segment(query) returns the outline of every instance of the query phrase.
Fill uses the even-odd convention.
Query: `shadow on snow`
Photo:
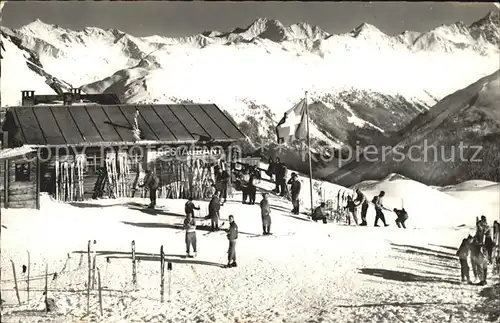
[[[452,280],[435,277],[431,277],[418,275],[411,273],[399,271],[383,269],[367,268],[363,268],[359,270],[363,274],[381,278],[388,280],[396,281],[401,282],[405,282],[444,283],[460,285],[459,281]]]

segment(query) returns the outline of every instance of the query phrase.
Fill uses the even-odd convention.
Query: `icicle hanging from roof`
[[[141,132],[138,123],[139,114],[139,110],[136,110],[134,118],[133,133],[135,141],[140,141],[141,139]]]

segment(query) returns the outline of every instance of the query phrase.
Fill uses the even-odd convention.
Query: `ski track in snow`
[[[387,214],[390,228],[351,227],[302,221],[291,217],[287,212],[290,204],[271,196],[273,222],[271,230],[279,237],[249,238],[261,232],[259,205],[250,206],[238,203],[241,197],[238,193],[222,207],[221,221],[227,221],[228,214],[234,214],[240,230],[237,246],[238,268],[220,269],[226,262],[227,241],[224,232],[205,235],[198,230],[198,258],[184,260],[184,232],[171,226],[181,226],[184,200],[160,200],[165,207],[155,212],[127,207],[128,200],[101,200],[99,205],[77,207],[56,203],[44,197],[41,211],[8,210],[2,220],[7,229],[2,229],[2,297],[7,304],[2,313],[4,322],[40,322],[40,318],[53,322],[84,321],[111,322],[440,322],[483,322],[485,316],[474,309],[483,301],[479,294],[480,286],[459,285],[459,265],[452,249],[458,245],[462,238],[472,231],[475,217],[471,216],[469,227],[429,228],[403,230],[395,228],[393,214]],[[15,311],[43,309],[43,278],[30,282],[31,306],[11,307],[17,302],[13,290],[12,273],[9,259],[13,259],[19,269],[26,261],[28,248],[32,258],[31,277],[43,274],[46,261],[49,265],[49,272],[60,271],[69,252],[71,256],[65,271],[54,281],[50,280],[50,289],[66,290],[66,292],[49,292],[49,297],[54,297],[59,308],[58,315],[21,313]],[[97,266],[101,271],[102,285],[108,288],[103,291],[103,318],[98,316],[97,291],[92,291],[91,315],[86,318],[87,255],[73,252],[86,250],[88,239],[97,239]],[[165,271],[165,304],[160,303],[159,253],[160,245],[164,245],[167,261],[173,262],[171,302],[168,302],[168,270]],[[138,290],[132,291],[131,277],[130,242],[136,240]],[[18,268],[21,299],[26,300],[24,276]],[[146,198],[132,201],[147,204]],[[209,202],[198,202],[204,209]],[[368,224],[374,221],[369,213]],[[106,256],[111,260],[106,268]]]

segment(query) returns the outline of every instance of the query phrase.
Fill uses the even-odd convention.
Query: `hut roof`
[[[19,157],[37,151],[33,148],[28,146],[21,146],[21,147],[2,149],[0,149],[0,160],[2,160]]]
[[[133,131],[135,112],[139,111],[138,123],[142,142],[163,144],[186,143],[198,142],[202,138],[207,138],[215,142],[230,142],[246,138],[237,126],[214,104],[174,104],[172,105],[109,105],[33,106],[13,107],[8,110],[2,129],[15,134],[19,144],[47,146],[79,145],[86,146],[138,144]]]

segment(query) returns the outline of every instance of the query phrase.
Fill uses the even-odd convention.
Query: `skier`
[[[273,166],[274,166],[273,169],[275,185],[275,189],[273,191],[274,193],[279,194],[280,194],[280,182],[281,166],[281,162],[279,157],[277,157],[275,162]]]
[[[219,231],[219,225],[218,223],[220,215],[219,216],[220,207],[220,203],[219,194],[220,193],[216,192],[209,203],[209,217],[211,220],[211,230],[214,231]]]
[[[396,212],[397,218],[395,222],[398,227],[399,228],[403,227],[402,228],[406,229],[405,223],[408,218],[408,214],[404,208],[403,207],[400,211],[396,208],[393,209],[393,210],[395,214]]]
[[[255,204],[256,194],[257,189],[255,184],[255,180],[257,176],[257,172],[254,166],[253,165],[250,169],[250,174],[248,182],[247,191],[247,192],[249,199],[249,203],[250,205],[254,205]]]
[[[312,215],[311,219],[316,222],[321,219],[323,223],[326,224],[327,222],[327,220],[325,212],[326,203],[324,202],[322,202],[314,211]]]
[[[269,163],[268,168],[266,172],[266,174],[272,182],[275,172],[275,163],[272,157],[269,158]]]
[[[383,209],[389,211],[391,211],[390,210],[384,207],[383,204],[383,197],[385,196],[385,192],[381,191],[378,196],[375,196],[372,201],[374,204],[376,212],[375,222],[374,225],[375,227],[379,227],[378,223],[379,219],[383,222],[384,226],[387,227],[388,225],[385,220],[385,216],[383,212],[382,211]]]
[[[298,178],[297,173],[293,172],[289,181],[288,182],[289,185],[291,185],[291,190],[290,188],[291,193],[292,205],[293,205],[292,214],[294,214],[298,215],[299,213],[300,204],[299,201],[299,197],[301,189],[301,183]]]
[[[262,196],[263,197],[260,203],[262,221],[263,231],[263,235],[270,235],[271,219],[270,213],[271,213],[270,205],[269,201],[267,197],[267,193],[263,193]]]
[[[470,234],[467,238],[463,239],[461,244],[456,253],[456,254],[459,258],[460,263],[461,267],[461,278],[462,282],[466,282],[471,285],[470,274],[469,276],[470,270],[470,269],[468,265],[468,259],[473,238]]]
[[[237,267],[236,258],[236,241],[238,237],[238,227],[234,220],[234,219],[233,215],[229,215],[229,227],[227,231],[227,239],[229,240],[228,257],[228,264],[224,267],[227,268]]]
[[[190,196],[188,200],[185,204],[185,212],[187,217],[190,213],[193,219],[194,217],[194,210],[200,210],[200,209],[199,205],[198,207],[194,205],[193,198],[191,197]]]
[[[159,178],[153,173],[151,169],[147,169],[145,173],[146,173],[143,184],[139,185],[140,188],[145,187],[149,190],[150,196],[150,204],[147,208],[155,208],[156,204],[157,189],[159,184]]]
[[[351,217],[352,217],[356,225],[358,225],[358,221],[356,213],[356,206],[351,196],[349,194],[347,197],[347,205],[343,208],[348,211],[347,219],[348,225],[351,225]]]
[[[487,275],[488,267],[487,269],[488,262],[484,245],[481,244],[480,238],[476,235],[471,245],[471,257],[475,263],[476,269],[477,278],[479,279],[479,286],[483,286],[487,284]]]
[[[196,228],[195,220],[193,215],[191,214],[193,213],[187,213],[187,215],[184,221],[184,228],[186,231],[185,239],[186,247],[186,256],[191,258],[196,257],[197,251]],[[192,255],[190,252],[190,248],[192,245],[194,254]]]
[[[492,253],[494,244],[493,243],[492,235],[490,226],[488,225],[486,217],[482,214],[480,221],[476,216],[476,236],[478,237],[479,241],[485,248],[487,253],[488,259],[489,262],[492,263]]]
[[[246,168],[243,168],[241,172],[241,180],[242,200],[242,204],[246,204],[247,203],[248,193],[248,183],[250,179],[250,177]]]
[[[360,189],[356,189],[357,196],[355,200],[356,204],[357,208],[360,204],[361,206],[361,222],[360,226],[365,226],[367,225],[366,218],[367,211],[369,206],[368,201],[366,197],[361,191]]]
[[[287,173],[288,171],[286,166],[281,162],[279,158],[276,158],[275,170],[276,178],[276,187],[274,191],[277,195],[278,194],[283,197],[286,196],[286,192],[287,190],[286,185],[286,181]]]
[[[228,194],[229,184],[229,174],[226,169],[221,172],[220,181],[220,197],[224,199],[221,205],[225,205],[223,204],[226,203]]]

